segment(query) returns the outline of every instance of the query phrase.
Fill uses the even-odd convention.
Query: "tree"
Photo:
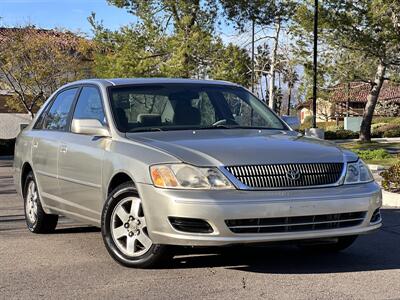
[[[357,1],[347,0],[326,0],[321,3],[321,19],[320,26],[321,30],[320,35],[328,45],[337,51],[345,50],[349,52],[353,58],[358,56],[364,58],[366,67],[368,62],[373,62],[375,70],[373,75],[368,80],[371,86],[366,105],[364,110],[360,133],[360,141],[369,141],[371,138],[371,127],[372,119],[381,88],[384,80],[400,66],[400,53],[399,49],[400,41],[400,7],[397,0],[361,0]],[[309,22],[306,19],[313,14],[306,3],[303,7],[303,19],[302,26],[307,27]]]
[[[109,3],[121,8],[125,8],[131,13],[139,17],[143,25],[147,28],[153,27],[161,33],[165,33],[172,32],[169,39],[169,43],[171,48],[171,61],[167,66],[173,66],[170,70],[172,76],[181,77],[195,77],[199,71],[197,68],[199,64],[204,63],[204,58],[208,56],[212,49],[204,48],[211,45],[207,40],[213,40],[212,33],[214,29],[216,14],[217,16],[217,2],[213,0],[164,0],[160,1],[154,0],[108,0]]]
[[[59,32],[51,30],[39,30],[31,26],[25,27],[4,29],[0,34],[0,81],[4,88],[12,91],[16,95],[6,104],[17,111],[25,111],[33,117],[35,111],[43,102],[48,97],[61,85],[74,80],[81,78],[90,73],[90,44],[84,39],[76,36],[69,32]]]
[[[244,86],[249,87],[251,78],[250,73],[250,68],[251,60],[246,50],[232,44],[230,44],[225,48],[221,43],[221,50],[217,53],[211,73],[213,79],[218,79],[230,81]]]
[[[211,78],[232,81],[249,87],[249,57],[245,50],[231,44],[226,46],[214,34],[214,22],[216,10],[214,1],[138,1],[108,1],[113,4],[122,7],[135,14],[140,18],[139,22],[121,28],[115,31],[111,31],[105,28],[101,22],[97,22],[94,14],[88,18],[94,31],[94,38],[97,48],[95,56],[95,65],[96,75],[100,77],[150,77],[159,76],[168,77]]]
[[[256,52],[255,55],[255,74],[254,76],[255,80],[260,82],[260,86],[259,88],[261,95],[262,100],[266,102],[269,100],[267,100],[268,88],[267,84],[268,80],[268,76],[270,68],[271,61],[270,60],[270,52],[269,47],[267,43],[263,43],[263,44],[257,46]],[[265,95],[264,97],[263,86],[263,80],[265,78]]]
[[[170,51],[168,43],[168,38],[164,35],[156,28],[152,26],[146,26],[142,24],[132,26],[130,25],[122,27],[120,30],[112,31],[105,28],[101,22],[97,22],[94,13],[89,17],[89,21],[92,26],[94,33],[94,42],[96,50],[94,54],[94,69],[96,76],[108,78],[123,77],[154,77],[167,76],[164,66],[170,57]]]
[[[280,36],[283,24],[288,21],[295,10],[296,5],[296,1],[286,0],[221,0],[222,5],[226,13],[227,17],[235,22],[239,29],[243,30],[246,23],[252,22],[256,25],[261,26],[273,26],[272,35],[263,37],[266,38],[272,39],[273,43],[270,56],[269,73],[269,106],[276,111],[276,98],[275,78],[277,65],[279,64],[278,57],[278,52]]]
[[[283,55],[284,59],[282,60],[283,64],[282,68],[283,78],[284,83],[286,83],[288,88],[288,93],[287,91],[288,96],[287,103],[287,111],[286,113],[289,117],[290,113],[291,105],[292,91],[295,85],[299,80],[299,76],[296,70],[297,65],[298,61],[292,55],[292,50],[291,52],[289,48],[286,48],[284,52],[283,50]]]
[[[400,104],[396,103],[396,101],[392,100],[388,100],[386,101],[382,101],[377,103],[376,108],[376,113],[379,115],[393,117],[398,117],[400,114]]]

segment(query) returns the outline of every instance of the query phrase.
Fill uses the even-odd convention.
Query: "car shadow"
[[[81,233],[101,232],[100,228],[91,226],[78,226],[74,227],[70,227],[56,228],[56,230],[51,234],[66,234]]]
[[[277,274],[319,274],[400,269],[400,256],[397,252],[400,248],[400,209],[382,209],[384,225],[380,230],[372,234],[360,236],[352,246],[340,253],[313,253],[301,250],[292,244],[279,244],[255,246],[209,247],[196,248],[184,247],[177,247],[173,249],[175,254],[174,259],[165,261],[159,268],[164,269],[180,269],[201,268],[209,270],[213,273],[213,268],[221,268],[237,270],[245,272]],[[54,234],[63,234],[101,232],[99,228],[95,227],[63,224],[61,228],[56,229]]]
[[[350,272],[395,269],[400,269],[400,256],[398,250],[400,246],[400,209],[383,209],[382,213],[385,225],[377,232],[359,237],[351,247],[344,251],[337,253],[314,253],[303,251],[293,245],[249,246],[240,246],[219,248],[179,249],[179,254],[164,268],[207,268],[222,267],[247,272],[281,274],[316,274]]]

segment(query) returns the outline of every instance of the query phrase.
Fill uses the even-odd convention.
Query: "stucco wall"
[[[29,124],[32,118],[28,115],[30,114],[14,113],[0,113],[0,139],[11,139],[16,137],[20,131],[20,124]]]

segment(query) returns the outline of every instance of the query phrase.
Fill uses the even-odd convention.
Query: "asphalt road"
[[[400,299],[400,210],[388,209],[383,210],[384,227],[374,234],[360,237],[354,245],[344,252],[337,254],[311,254],[299,251],[296,247],[287,245],[252,248],[236,248],[221,250],[213,248],[194,250],[181,249],[179,254],[165,268],[145,270],[131,269],[120,266],[109,257],[103,245],[98,229],[80,225],[64,218],[54,234],[44,235],[31,234],[25,227],[23,216],[22,203],[17,199],[12,183],[10,163],[0,159],[0,299],[20,298],[119,298],[144,299],[163,298],[186,299],[191,298],[212,299],[237,298],[259,299]]]

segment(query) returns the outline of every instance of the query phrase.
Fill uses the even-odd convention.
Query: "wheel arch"
[[[121,171],[119,171],[112,175],[108,183],[106,193],[106,197],[108,197],[115,188],[124,183],[129,182],[130,182],[135,185],[135,182],[133,178],[127,172]]]
[[[20,182],[21,194],[24,195],[24,188],[27,177],[30,172],[33,172],[33,169],[30,163],[29,162],[25,162],[22,167],[21,170]]]

